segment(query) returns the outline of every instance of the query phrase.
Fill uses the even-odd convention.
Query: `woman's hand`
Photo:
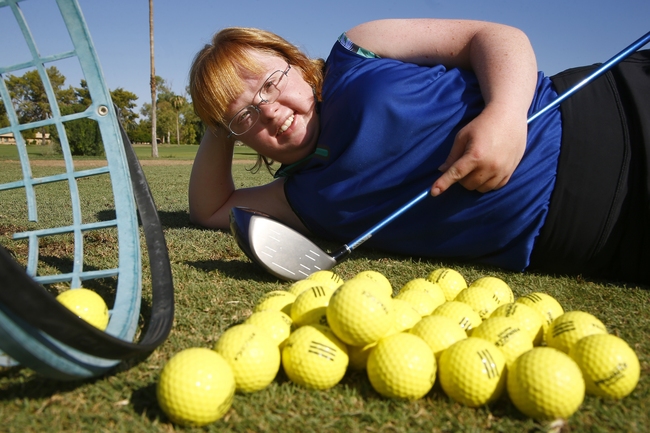
[[[502,111],[488,106],[481,114],[459,131],[446,162],[438,169],[444,173],[434,183],[431,189],[431,195],[436,196],[447,190],[452,184],[457,182],[469,190],[475,190],[483,193],[503,187],[509,180],[522,158],[526,148],[527,130],[526,117],[509,112],[508,107],[503,107]]]

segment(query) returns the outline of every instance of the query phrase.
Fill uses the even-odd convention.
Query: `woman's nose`
[[[277,101],[270,103],[264,103],[259,105],[260,117],[262,121],[266,121],[273,120],[277,116],[278,108],[279,110],[279,105]]]

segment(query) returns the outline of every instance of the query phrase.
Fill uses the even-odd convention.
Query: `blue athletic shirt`
[[[472,72],[440,66],[426,67],[387,58],[380,58],[356,46],[343,35],[332,49],[326,63],[320,115],[321,130],[315,155],[291,170],[285,184],[285,193],[292,208],[312,233],[322,238],[344,243],[351,241],[432,185],[440,173],[437,169],[447,159],[457,131],[480,113],[484,106],[477,79]],[[467,190],[457,183],[438,197],[427,197],[376,233],[363,245],[394,253],[477,262],[520,271],[527,267],[535,239],[544,223],[555,181],[561,138],[561,123],[559,110],[553,110],[529,125],[528,142],[524,157],[505,187],[486,193]],[[540,73],[529,116],[557,97],[549,79]]]

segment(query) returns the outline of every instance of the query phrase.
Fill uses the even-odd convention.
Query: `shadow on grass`
[[[155,421],[156,419],[167,420],[166,416],[159,406],[157,400],[156,389],[157,383],[153,383],[148,385],[147,385],[133,391],[131,395],[130,402],[133,408],[134,412],[146,417],[151,422]]]
[[[400,406],[404,401],[397,399],[392,399],[384,397],[374,390],[369,380],[365,370],[361,371],[348,370],[339,384],[354,390],[356,394],[366,402],[375,401],[379,401],[384,402],[389,405],[396,405],[394,410],[400,410]],[[491,417],[498,418],[514,418],[522,422],[527,422],[529,418],[519,412],[509,398],[506,389],[504,388],[499,398],[494,402],[478,408],[487,411]],[[455,402],[444,392],[439,379],[437,377],[432,389],[422,398],[427,400],[427,404],[437,407],[453,405],[451,411],[447,411],[448,415],[454,417],[454,412],[463,410],[468,407],[460,403]]]
[[[261,282],[274,282],[279,280],[254,263],[246,259],[242,260],[213,260],[191,261],[185,261],[184,263],[206,273],[218,272],[223,274],[225,277],[237,280],[253,280]]]
[[[196,227],[189,221],[189,215],[187,211],[162,211],[158,210],[158,215],[161,222],[161,226],[165,229],[171,229],[191,227]],[[114,220],[116,216],[114,209],[106,209],[108,210],[103,210],[96,213],[96,218],[100,221],[107,221]],[[138,225],[143,224],[138,213],[138,215]]]
[[[12,383],[3,387],[0,396],[0,401],[9,401],[17,399],[39,399],[48,398],[58,394],[73,391],[77,388],[85,385],[95,383],[108,374],[92,378],[69,381],[63,381],[49,378],[31,373],[26,367],[17,366],[1,370],[0,373],[0,379],[7,379],[12,380]]]
[[[278,281],[278,279],[270,274],[260,266],[246,258],[239,260],[215,260],[185,261],[186,264],[204,272],[209,273],[216,271],[222,273],[225,277],[240,280],[248,280],[253,279],[257,281],[270,282]],[[353,252],[349,259],[369,262],[376,261],[384,261],[389,260],[402,261],[410,259],[431,264],[431,269],[444,266],[453,268],[464,264],[451,262],[440,262],[439,260],[427,258],[416,258],[387,253],[382,251],[370,249],[360,249]],[[316,240],[317,244],[322,247],[324,251],[331,251],[336,249],[341,246],[330,242]],[[492,273],[496,270],[503,272],[502,270],[485,266],[474,266],[472,267],[486,274]],[[348,259],[344,259],[336,264],[344,263]],[[332,270],[336,273],[336,267]]]

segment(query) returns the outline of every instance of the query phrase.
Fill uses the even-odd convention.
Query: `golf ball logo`
[[[308,352],[324,358],[330,361],[335,361],[337,356],[337,352],[336,348],[332,347],[332,346],[315,341],[310,341]]]
[[[498,338],[494,343],[497,347],[501,347],[507,344],[511,337],[521,331],[520,330],[519,328],[508,328],[498,334]]]
[[[332,332],[329,328],[318,325],[305,325],[292,333],[282,352],[282,364],[290,380],[297,384],[316,389],[328,389],[337,384],[343,377],[347,369],[349,360],[346,347]]]
[[[498,367],[496,362],[492,354],[488,349],[478,351],[475,353],[478,357],[484,368],[484,371],[488,379],[498,378],[501,374]]]
[[[314,297],[322,297],[326,296],[326,293],[324,287],[320,286],[315,286],[310,289]]]
[[[447,395],[458,402],[471,407],[478,407],[489,403],[498,399],[504,390],[506,377],[503,373],[506,363],[506,359],[500,350],[492,343],[480,338],[470,337],[455,343],[445,350],[440,357],[440,367],[439,374],[441,386]]]
[[[468,331],[472,329],[472,323],[470,319],[466,317],[462,317],[460,320],[459,324],[462,329],[468,330]]]
[[[389,311],[386,305],[377,298],[373,293],[364,290],[363,295],[368,298],[380,308],[383,309],[386,314],[389,314]]]
[[[326,315],[326,309],[335,290],[334,288],[317,285],[309,288],[299,295],[293,303],[291,307],[291,318],[295,327],[299,327],[312,324],[321,324],[327,326],[327,322],[324,319]]]
[[[549,296],[541,293],[531,293],[518,299],[517,302],[522,302],[538,308],[545,320],[547,325],[551,325],[552,321],[564,312],[558,302]]]
[[[241,346],[240,350],[236,352],[233,358],[235,361],[239,361],[248,349],[250,343],[257,337],[257,333],[253,332],[248,335],[248,337],[241,341]]]
[[[624,378],[625,372],[628,368],[627,363],[618,363],[614,368],[609,374],[609,375],[601,379],[594,381],[594,384],[600,388],[609,387],[616,383],[618,381]]]
[[[558,337],[558,336],[568,332],[575,331],[578,329],[573,321],[565,322],[553,328],[552,335],[554,337]],[[607,332],[605,328],[596,324],[591,324],[591,326],[604,333]]]

